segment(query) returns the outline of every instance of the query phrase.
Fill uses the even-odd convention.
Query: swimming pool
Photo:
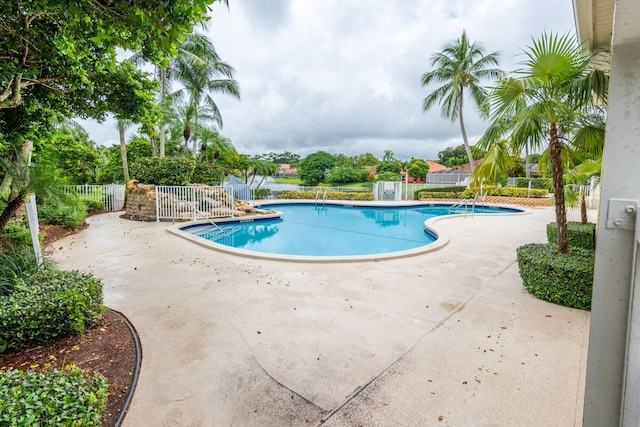
[[[184,226],[179,229],[199,239],[205,239],[217,246],[226,247],[245,255],[258,254],[267,258],[313,260],[340,260],[367,259],[374,255],[380,258],[399,256],[418,250],[425,251],[426,246],[433,246],[435,242],[446,244],[445,239],[438,239],[438,232],[424,222],[431,219],[448,215],[451,205],[425,204],[402,206],[379,206],[352,204],[279,203],[261,206],[282,213],[282,218],[268,218],[254,217],[250,222],[243,218],[211,225],[207,223]],[[522,213],[520,209],[493,207],[475,207],[475,214]]]

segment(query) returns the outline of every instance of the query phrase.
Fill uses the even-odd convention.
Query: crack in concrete
[[[246,339],[244,335],[238,327],[229,319],[225,315],[225,318],[233,327],[238,333],[241,338],[245,344],[251,351],[253,358],[256,363],[265,374],[274,382],[279,386],[287,390],[292,393],[303,401],[319,411],[321,417],[328,411],[294,390],[279,381],[265,369],[259,361],[252,346]]]
[[[423,341],[428,336],[438,329],[455,314],[462,310],[467,304],[478,296],[481,287],[474,295],[469,298],[461,305],[438,322],[434,328],[426,332],[418,338],[414,344],[402,353],[386,367],[370,380],[366,383],[356,388],[354,392],[345,399],[345,401],[327,413],[321,420],[318,426],[322,425],[336,414],[355,398],[394,366]],[[493,280],[506,272],[518,260],[514,260],[492,277],[484,282],[483,285]]]

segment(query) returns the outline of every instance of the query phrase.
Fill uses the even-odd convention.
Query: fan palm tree
[[[601,170],[601,159],[596,160],[588,160],[572,169],[566,173],[565,180],[568,184],[565,189],[565,197],[567,205],[573,208],[578,207],[580,208],[582,224],[587,224],[588,220],[587,214],[586,195],[586,188],[591,181],[593,177],[599,177]],[[576,192],[574,186],[578,188]]]
[[[569,148],[573,148],[580,152],[590,152],[594,155],[601,153],[604,134],[603,120],[594,119],[599,108],[606,104],[608,76],[600,70],[591,67],[593,58],[584,45],[571,35],[558,35],[545,33],[526,51],[527,59],[522,70],[516,72],[517,77],[511,77],[501,80],[491,94],[492,123],[481,139],[481,145],[491,146],[508,134],[511,150],[520,153],[527,142],[536,150],[548,145],[548,154],[551,165],[558,236],[558,252],[569,253],[564,192],[563,157],[568,158]]]
[[[434,53],[431,57],[431,65],[437,68],[422,75],[422,87],[434,83],[443,84],[425,97],[423,101],[423,110],[428,111],[437,103],[440,103],[442,115],[452,121],[459,119],[464,145],[472,172],[475,166],[468,140],[463,115],[463,107],[465,96],[465,88],[468,89],[471,99],[480,113],[485,116],[488,112],[487,92],[481,85],[481,80],[502,78],[503,72],[493,66],[498,66],[498,52],[485,54],[482,45],[476,41],[470,42],[464,30],[461,37],[454,42],[447,44],[441,52]]]

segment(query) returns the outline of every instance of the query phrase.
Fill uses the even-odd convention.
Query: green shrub
[[[191,183],[196,163],[194,158],[184,156],[182,157],[145,157],[137,159],[130,167],[130,171],[132,179],[136,179],[141,182],[146,184],[183,186]]]
[[[75,198],[62,203],[56,202],[50,202],[38,207],[38,216],[41,221],[47,224],[54,225],[59,225],[71,228],[76,227],[83,224],[87,216],[87,205],[82,200]]]
[[[545,189],[531,189],[530,191],[526,188],[513,187],[487,186],[489,185],[483,187],[482,192],[490,196],[519,197],[524,197],[539,198],[548,196],[549,192]],[[472,187],[474,188],[469,188],[460,194],[460,198],[473,198],[475,195],[480,193],[480,188]]]
[[[352,191],[342,192],[332,191],[326,193],[326,200],[345,200],[366,201],[370,201],[374,199],[372,192],[366,191]],[[279,193],[279,198],[284,199],[316,199],[317,191],[298,191],[291,190],[287,191],[283,191]],[[324,193],[321,192],[319,197],[324,198]]]
[[[23,252],[32,250],[31,234],[30,233],[29,228],[16,221],[9,221],[0,234],[0,250],[5,253]]]
[[[196,183],[208,185],[212,186],[216,186],[221,184],[221,178],[223,175],[223,169],[215,165],[211,165],[210,163],[202,162],[198,162],[195,166],[191,180],[192,183]]]
[[[33,251],[23,251],[25,252],[0,253],[0,295],[7,295],[12,292],[18,279],[28,277],[38,272],[42,265],[38,261]]]
[[[451,192],[440,192],[420,191],[422,192],[418,192],[418,199],[422,198],[427,199],[449,199],[456,198],[457,194],[459,193]]]
[[[422,189],[416,191],[416,199],[425,198],[450,198],[471,199],[480,193],[480,188],[475,187],[471,188],[456,186],[458,187],[439,187]],[[483,186],[482,193],[491,196],[518,197],[526,197],[537,198],[546,197],[549,192],[545,189],[531,189],[530,191],[526,188],[491,186]],[[443,193],[448,195],[438,195],[438,193]]]
[[[554,191],[553,190],[553,182],[551,178],[515,178],[515,187],[524,188],[528,188],[530,181],[531,183],[531,189],[545,189],[550,192]]]
[[[267,199],[272,193],[271,189],[267,188],[258,188],[254,190],[254,195],[256,199]]]
[[[560,305],[581,309],[591,309],[593,278],[595,251],[579,248],[573,248],[569,254],[563,254],[557,251],[556,246],[544,244],[528,244],[517,248],[517,257],[520,273],[525,287],[529,293],[540,299]]]
[[[432,193],[437,192],[450,192],[459,193],[464,191],[468,188],[465,186],[448,186],[446,187],[430,187],[423,189],[417,191],[420,192],[428,192]]]
[[[10,350],[19,350],[45,343],[64,336],[83,333],[86,327],[96,320],[103,310],[102,282],[88,274],[77,271],[63,271],[55,269],[45,269],[29,277],[16,280],[13,292],[5,296],[0,296],[0,353]]]
[[[582,224],[581,222],[567,222],[567,227],[569,243],[570,247],[575,247],[595,250],[595,235],[596,225],[593,223]],[[557,244],[557,222],[552,222],[547,225],[547,237],[549,245],[553,245]]]
[[[9,427],[26,426],[44,426],[48,427],[61,426],[101,426],[106,410],[108,382],[106,378],[99,374],[92,375],[80,369],[72,366],[62,370],[52,369],[41,372],[14,370],[0,371],[0,425]]]
[[[84,205],[85,204],[87,212],[92,212],[103,211],[105,208],[104,204],[102,201],[94,200],[83,200]]]

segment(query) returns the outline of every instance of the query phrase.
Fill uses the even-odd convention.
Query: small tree
[[[335,165],[335,157],[329,153],[323,151],[319,151],[312,154],[303,159],[299,164],[298,169],[298,175],[305,185],[316,185],[324,180],[325,178],[326,171],[334,167]]]

